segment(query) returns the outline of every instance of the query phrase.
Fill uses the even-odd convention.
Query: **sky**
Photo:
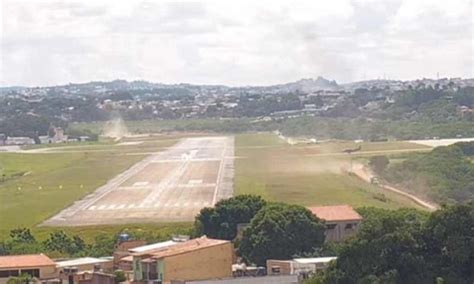
[[[472,0],[404,0],[258,1],[202,1],[192,2],[136,0],[83,0],[79,1],[33,0],[1,0],[0,67],[0,86],[42,86],[115,79],[138,80],[167,83],[224,84],[232,86],[247,85],[268,85],[321,76],[341,83],[380,78],[403,80],[444,77],[474,78],[474,27],[473,13],[474,5]]]

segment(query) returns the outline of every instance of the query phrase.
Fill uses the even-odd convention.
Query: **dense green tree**
[[[472,146],[474,142],[469,142],[443,147],[438,147],[428,153],[413,154],[409,156],[402,162],[389,167],[383,174],[384,178],[390,182],[396,184],[400,184],[405,187],[414,189],[421,188],[425,190],[431,198],[441,203],[446,202],[450,203],[457,202],[468,202],[474,198],[474,165],[466,153],[470,153]]]
[[[44,241],[44,246],[50,251],[54,251],[65,254],[70,255],[74,255],[83,252],[86,248],[86,244],[79,236],[75,235],[71,237],[67,235],[64,231],[58,231],[50,234],[50,237]]]
[[[425,257],[429,262],[429,269],[435,275],[444,279],[449,283],[474,283],[474,202],[466,205],[449,206],[431,214],[423,228],[422,235]]]
[[[393,211],[371,208],[357,209],[364,219],[360,230],[356,237],[345,242],[338,251],[338,259],[324,273],[316,275],[306,283],[342,283],[346,284],[361,283],[472,283],[474,279],[474,235],[472,231],[474,227],[474,204],[465,205],[455,205],[443,208],[429,215],[413,210],[404,209]]]
[[[34,236],[31,233],[30,229],[26,228],[18,228],[10,231],[10,237],[13,242],[31,243],[36,242],[36,240]]]
[[[237,224],[248,223],[266,203],[261,197],[250,195],[238,195],[238,196],[219,201],[213,208],[203,208],[196,217],[195,224],[195,229],[196,235],[207,235],[207,237],[231,240],[236,237],[237,229]]]
[[[251,222],[249,227],[245,230],[239,248],[239,252],[244,259],[248,262],[264,265],[267,259],[288,259],[295,255],[311,252],[316,248],[321,247],[324,242],[324,233],[325,227],[323,222],[312,214],[309,210],[301,206],[296,205],[276,204],[268,204],[258,212]]]

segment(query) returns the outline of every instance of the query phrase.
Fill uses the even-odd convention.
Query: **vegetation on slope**
[[[418,193],[424,194],[439,202],[467,202],[474,199],[474,165],[471,160],[474,155],[474,142],[462,142],[450,146],[442,147],[438,147],[427,153],[410,154],[406,159],[399,163],[395,163],[391,165],[385,170],[381,172],[383,177],[391,183],[398,184],[405,188],[409,189]]]

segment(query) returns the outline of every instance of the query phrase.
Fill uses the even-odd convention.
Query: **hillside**
[[[418,194],[427,196],[432,199],[440,203],[467,202],[474,199],[474,165],[473,161],[474,153],[474,142],[462,142],[450,146],[442,147],[438,147],[428,153],[420,153],[402,157],[402,161],[392,160],[390,167],[381,173],[388,182],[413,191]]]

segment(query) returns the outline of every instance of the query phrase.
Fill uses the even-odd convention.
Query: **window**
[[[272,266],[271,269],[272,274],[280,274],[280,267],[278,266]]]
[[[336,224],[330,224],[326,225],[326,228],[329,230],[331,230],[335,228],[336,226]]]
[[[353,224],[346,224],[345,229],[352,229],[353,228]]]
[[[2,270],[4,271],[0,271],[0,278],[7,278],[11,276],[19,276],[19,271],[17,270]]]
[[[25,270],[21,270],[21,274],[28,274],[33,277],[39,278],[40,276],[40,274],[39,269],[27,269]]]

